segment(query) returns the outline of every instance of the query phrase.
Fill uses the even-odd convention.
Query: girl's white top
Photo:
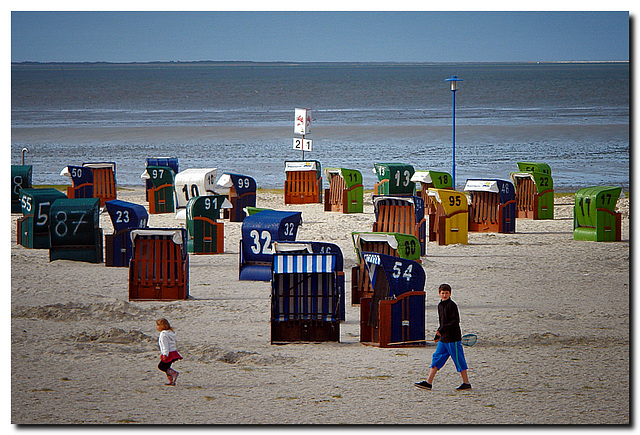
[[[169,330],[164,330],[160,332],[158,340],[161,354],[166,356],[173,351],[177,351],[177,344],[176,335],[173,331]]]

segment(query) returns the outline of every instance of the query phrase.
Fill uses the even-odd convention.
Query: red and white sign
[[[294,133],[302,135],[310,134],[311,113],[311,109],[297,108],[295,110]]]

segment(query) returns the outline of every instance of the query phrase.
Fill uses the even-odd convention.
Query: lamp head
[[[450,82],[451,90],[451,91],[455,92],[457,89],[457,82],[459,81],[463,81],[463,80],[458,78],[456,75],[453,75],[449,78],[444,80]]]

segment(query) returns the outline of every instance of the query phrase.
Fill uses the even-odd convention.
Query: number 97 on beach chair
[[[621,187],[607,186],[599,186],[580,189],[575,194],[573,239],[577,240],[603,242],[621,241],[621,221],[622,217],[621,213],[615,211],[616,205],[622,191]]]
[[[175,174],[172,168],[163,166],[150,166],[147,167],[140,177],[151,182],[151,188],[147,190],[149,213],[152,214],[173,213],[175,211],[174,192],[174,184]]]
[[[365,260],[374,290],[372,298],[361,298],[361,314],[360,318],[361,330],[361,342],[382,347],[402,347],[425,346],[425,315],[426,295],[424,291],[426,276],[422,266],[417,262],[383,254],[364,252],[363,256]]]

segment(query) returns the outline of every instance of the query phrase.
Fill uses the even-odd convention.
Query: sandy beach
[[[225,254],[190,256],[190,299],[172,302],[129,302],[128,297],[128,269],[64,260],[49,262],[48,250],[28,249],[16,244],[16,214],[11,216],[11,423],[17,424],[388,424],[630,424],[630,282],[629,199],[619,199],[618,210],[623,212],[622,242],[602,243],[573,241],[573,196],[557,197],[554,221],[517,220],[516,234],[469,233],[469,245],[440,246],[430,241],[422,261],[427,277],[426,337],[432,337],[437,327],[438,285],[447,281],[453,288],[452,298],[460,307],[462,333],[473,332],[480,338],[475,346],[465,348],[472,391],[456,392],[461,379],[450,360],[437,375],[431,392],[415,388],[412,383],[426,379],[434,347],[385,349],[360,344],[359,307],[346,304],[346,321],[341,324],[340,342],[270,345],[270,282],[238,281],[238,257],[241,223],[224,221]],[[364,214],[325,213],[321,204],[286,206],[281,192],[258,190],[258,207],[302,211],[303,221],[296,240],[329,241],[342,247],[347,302],[351,301],[351,267],[357,263],[350,235],[351,231],[371,231],[374,218],[371,196],[366,194]],[[173,365],[181,373],[176,387],[165,386],[165,376],[157,368],[159,357],[155,319],[165,316],[175,329],[183,360]],[[148,225],[155,227],[177,227],[184,223],[170,214],[153,214]],[[146,205],[143,188],[118,190],[118,199]],[[107,212],[100,217],[104,235],[114,232]]]

